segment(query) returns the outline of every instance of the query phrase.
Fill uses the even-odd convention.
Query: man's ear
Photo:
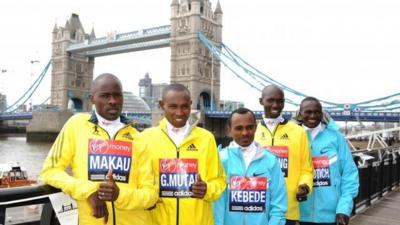
[[[304,121],[303,120],[302,114],[301,114],[300,110],[297,110],[295,113],[295,119],[300,122]]]
[[[93,104],[94,104],[93,98],[94,98],[92,94],[90,94],[89,97],[90,102]]]
[[[164,109],[164,102],[161,100],[159,100],[159,106],[163,111]]]
[[[226,133],[227,137],[228,137],[232,138],[230,130],[231,128],[232,127],[228,124],[226,127]]]
[[[262,98],[259,98],[259,101],[260,105],[263,105],[262,100]]]

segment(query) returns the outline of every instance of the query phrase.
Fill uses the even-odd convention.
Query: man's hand
[[[110,169],[107,174],[108,180],[108,182],[100,184],[98,192],[98,198],[104,201],[116,201],[119,195],[119,188],[115,182],[112,175],[112,170]]]
[[[108,218],[108,212],[107,207],[104,201],[100,200],[98,197],[98,192],[94,192],[89,196],[88,200],[87,200],[92,210],[92,216],[94,216],[96,218],[101,218],[103,217]]]
[[[348,225],[349,223],[349,216],[344,214],[338,213],[340,214],[336,214],[336,224],[339,225]]]
[[[207,191],[207,185],[201,178],[200,174],[197,174],[197,178],[196,182],[192,184],[192,191],[193,195],[192,196],[193,198],[197,198],[202,199],[205,195]]]
[[[308,192],[309,194],[310,189],[307,184],[302,184],[298,186],[298,190],[296,194],[296,197],[298,201],[304,201],[306,199]]]

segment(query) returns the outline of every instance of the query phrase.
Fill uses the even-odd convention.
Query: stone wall
[[[33,117],[28,126],[26,130],[27,134],[27,142],[34,142],[38,141],[43,142],[50,142],[54,141],[64,124],[73,114],[72,112],[68,111],[64,111],[60,112],[33,112]]]

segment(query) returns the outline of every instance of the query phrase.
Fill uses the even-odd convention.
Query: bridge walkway
[[[363,212],[359,213],[350,221],[350,225],[392,225],[400,225],[400,188],[397,188],[397,190],[393,190],[380,200],[371,206]]]

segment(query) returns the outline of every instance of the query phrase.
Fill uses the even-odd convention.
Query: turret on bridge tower
[[[218,107],[220,95],[220,63],[205,46],[201,44],[197,37],[198,32],[202,32],[219,47],[222,41],[222,12],[219,0],[214,11],[209,0],[177,0],[173,0],[171,4],[171,34],[170,38],[171,54],[171,83],[180,83],[186,85],[191,92],[191,96],[193,103],[191,108],[198,109],[202,109],[214,107]]]
[[[78,111],[91,111],[91,104],[88,97],[90,92],[91,84],[93,79],[94,57],[88,56],[82,53],[75,53],[67,52],[67,48],[72,44],[76,43],[85,42],[95,39],[94,29],[90,35],[85,33],[84,29],[77,14],[72,14],[70,18],[63,27],[55,25],[53,31],[52,54],[52,72],[51,95],[51,104],[56,105],[62,110],[66,110],[69,104],[74,104],[73,108]]]

